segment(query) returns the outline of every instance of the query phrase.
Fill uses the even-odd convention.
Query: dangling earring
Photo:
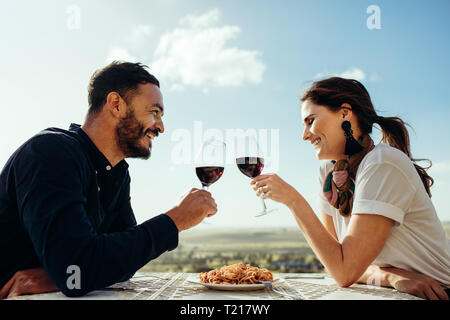
[[[351,128],[351,124],[350,122],[346,120],[347,121],[343,121],[342,126],[341,126],[344,131],[346,138],[345,150],[344,154],[349,156],[353,155],[363,150],[363,148],[360,143],[357,142],[353,136],[353,131]]]

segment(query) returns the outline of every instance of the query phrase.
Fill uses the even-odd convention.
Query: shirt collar
[[[79,124],[71,123],[69,129],[69,131],[76,133],[79,139],[82,144],[87,150],[97,172],[102,173],[111,173],[114,171],[121,169],[128,169],[128,164],[125,160],[121,160],[114,168],[103,154],[96,146],[90,138],[84,131]]]

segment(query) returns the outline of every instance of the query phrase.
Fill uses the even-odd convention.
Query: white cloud
[[[366,79],[366,75],[365,74],[361,69],[354,67],[339,74],[337,75],[340,77],[348,79],[354,79],[360,81],[362,81]]]
[[[381,81],[382,79],[380,75],[378,73],[374,72],[372,73],[370,74],[372,75],[370,75],[368,80],[372,82]]]
[[[121,60],[131,62],[141,62],[143,56],[139,54],[137,55],[130,53],[130,50],[137,53],[144,50],[143,49],[148,42],[148,39],[151,35],[153,31],[153,27],[149,25],[135,25],[131,30],[129,37],[125,41],[129,43],[125,46],[114,46],[109,48],[106,59],[106,63],[109,63],[115,60]]]
[[[438,174],[438,175],[449,176],[450,174],[450,161],[446,161],[441,162],[433,163],[429,171],[431,176]]]
[[[355,67],[353,67],[341,73],[336,73],[334,74],[325,72],[316,74],[314,78],[317,79],[322,78],[335,76],[348,79],[354,79],[360,81],[366,80],[366,76],[363,70],[360,69]]]
[[[130,40],[134,43],[139,43],[144,41],[152,34],[153,30],[153,28],[149,25],[136,25],[132,30]]]
[[[314,79],[318,79],[326,77],[331,76],[331,74],[323,72],[319,73],[317,73],[314,77]]]
[[[174,83],[176,84],[172,84],[169,88],[169,91],[174,91],[181,92],[185,91],[185,88],[180,84]]]
[[[261,53],[257,51],[244,50],[236,47],[228,47],[227,43],[238,36],[241,31],[238,26],[216,26],[220,19],[220,11],[216,9],[201,15],[187,15],[179,21],[181,26],[161,36],[154,54],[155,60],[150,64],[155,75],[169,83],[169,87],[175,84],[182,87],[189,86],[199,87],[203,89],[213,86],[239,86],[245,83],[257,84],[261,82],[265,66],[261,59]]]
[[[186,25],[195,28],[206,28],[215,24],[219,21],[220,17],[220,12],[218,9],[214,9],[202,15],[196,15],[190,14],[181,19],[180,22],[181,25]]]
[[[120,47],[117,46],[110,48],[107,55],[106,62],[109,63],[115,60],[121,60],[131,62],[137,62],[137,58],[132,55],[131,55],[127,49]]]

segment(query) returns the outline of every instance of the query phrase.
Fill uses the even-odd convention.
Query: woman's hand
[[[449,298],[443,289],[437,281],[430,277],[422,274],[405,270],[392,268],[379,268],[393,274],[388,277],[390,283],[393,287],[399,291],[407,293],[413,295],[417,296],[423,299],[434,300],[449,300]]]
[[[301,195],[290,185],[283,180],[276,174],[266,174],[258,176],[251,181],[251,185],[253,185],[253,188],[256,192],[257,197],[261,195],[263,199],[269,199],[285,204],[286,206],[291,207],[297,199],[301,198]]]
[[[432,278],[419,273],[398,268],[390,267],[379,267],[371,264],[357,282],[363,284],[373,285],[385,287],[391,287],[397,289],[398,291],[417,296],[423,299],[438,300],[448,300],[449,298],[439,283]]]

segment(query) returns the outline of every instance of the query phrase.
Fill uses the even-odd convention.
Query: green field
[[[242,263],[267,268],[272,271],[291,272],[318,272],[322,271],[322,266],[303,237],[298,228],[258,229],[241,229],[237,230],[223,229],[199,230],[194,229],[182,232],[180,236],[178,248],[161,256],[148,264],[142,269],[146,271],[171,272],[200,272],[235,263]]]
[[[299,229],[292,228],[254,229],[223,229],[199,230],[195,228],[180,233],[179,245],[175,250],[166,253],[144,266],[141,271],[166,272],[203,272],[226,265],[236,263],[242,263],[267,268],[274,272],[323,272],[323,267],[307,243]],[[450,237],[450,222],[444,222],[443,225],[448,237]]]

